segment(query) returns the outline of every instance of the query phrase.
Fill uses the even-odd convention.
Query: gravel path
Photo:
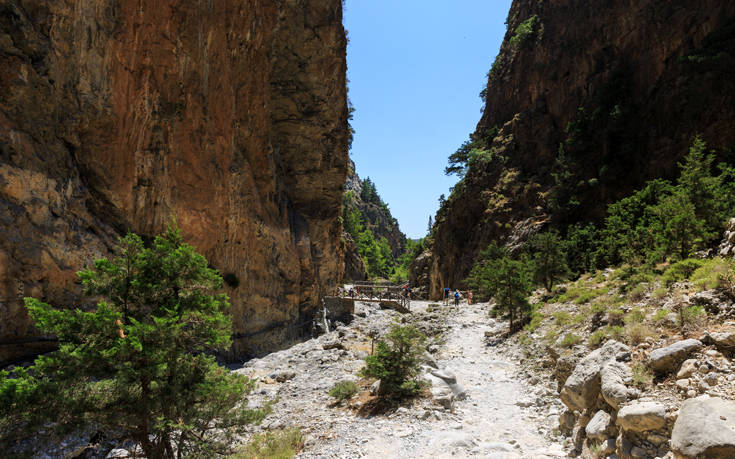
[[[335,332],[248,363],[241,371],[259,377],[269,374],[260,384],[258,396],[280,399],[274,407],[274,414],[265,421],[263,429],[298,426],[307,434],[306,446],[299,458],[351,458],[355,457],[386,458],[488,457],[495,458],[535,458],[566,457],[565,449],[549,434],[555,427],[555,415],[561,411],[550,387],[529,386],[518,378],[518,368],[503,349],[485,346],[483,333],[491,328],[493,321],[487,318],[487,304],[468,306],[464,304],[443,319],[450,327],[446,335],[446,343],[436,357],[440,367],[456,375],[457,381],[467,390],[467,398],[453,402],[452,410],[445,409],[429,400],[420,400],[410,407],[404,407],[389,415],[363,418],[346,409],[330,406],[331,398],[325,392],[340,379],[351,378],[362,365],[363,353],[349,349],[323,349],[338,336]],[[367,315],[340,331],[342,342],[358,337],[369,327],[387,327],[396,314],[391,311],[381,311],[363,303]],[[413,311],[425,311],[428,303],[413,301]],[[277,384],[278,374],[284,374],[287,380]],[[283,371],[284,365],[292,371],[293,375]]]

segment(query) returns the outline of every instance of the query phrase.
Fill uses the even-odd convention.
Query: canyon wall
[[[437,298],[443,286],[460,286],[479,252],[495,239],[516,247],[525,237],[551,221],[563,225],[584,221],[598,221],[604,217],[607,205],[629,194],[649,179],[676,177],[677,163],[687,152],[694,135],[699,135],[718,153],[718,159],[733,162],[735,150],[735,3],[727,0],[703,0],[694,6],[687,0],[658,1],[650,0],[513,0],[507,22],[508,27],[502,47],[488,75],[483,115],[471,137],[472,146],[482,151],[437,214],[431,258],[429,264],[431,293]],[[552,196],[562,197],[561,207],[552,205]],[[562,185],[567,196],[559,194]]]
[[[346,43],[340,0],[205,0],[201,1],[169,0],[0,0],[0,362],[50,347],[38,337],[22,305],[22,296],[33,296],[60,306],[86,305],[74,272],[111,252],[117,237],[129,230],[147,236],[158,235],[175,216],[186,241],[196,247],[226,278],[235,328],[234,357],[247,357],[276,349],[308,333],[313,311],[319,306],[321,294],[341,280],[342,264],[340,205],[347,169]]]

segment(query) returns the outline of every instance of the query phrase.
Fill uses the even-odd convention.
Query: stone
[[[675,382],[675,383],[678,388],[682,390],[687,390],[689,386],[690,382],[690,380],[688,379],[680,379]]]
[[[711,372],[706,375],[703,379],[705,382],[711,386],[714,386],[718,384],[718,377],[717,373]]]
[[[702,458],[722,459],[735,457],[735,402],[718,398],[704,395],[683,402],[679,411],[679,415],[674,425],[671,440],[671,450],[686,458]]]
[[[710,334],[710,338],[712,339],[714,345],[720,350],[725,353],[732,353],[735,348],[735,331],[731,330],[730,331],[720,332],[715,332]]]
[[[602,367],[600,372],[601,388],[601,393],[605,401],[611,406],[616,409],[622,404],[637,397],[639,392],[635,389],[626,387],[626,382],[630,381],[632,376],[631,371],[627,364],[616,361],[612,361]]]
[[[372,395],[376,395],[379,393],[380,389],[381,382],[380,380],[376,380],[375,382],[371,384],[370,389],[370,394]]]
[[[571,433],[576,421],[576,418],[574,414],[571,410],[567,410],[559,416],[559,429],[563,434],[568,435]]]
[[[617,422],[623,430],[633,432],[642,432],[652,430],[660,429],[666,426],[666,409],[664,405],[658,402],[648,401],[635,401],[630,404],[623,407],[618,411]]]
[[[686,359],[682,364],[677,374],[677,379],[681,379],[688,378],[696,372],[697,368],[696,363],[697,365],[697,359]]]
[[[292,371],[286,371],[280,373],[276,375],[275,380],[280,383],[293,379],[296,375],[296,373]]]
[[[585,431],[588,438],[601,442],[615,434],[615,426],[610,415],[606,412],[601,410],[594,415],[585,428]]]
[[[679,365],[683,361],[694,351],[701,349],[702,345],[701,341],[694,339],[685,339],[677,342],[665,347],[654,350],[649,355],[651,367],[655,373],[662,374],[674,371]]]
[[[599,451],[601,455],[606,456],[612,455],[616,450],[616,438],[608,438],[600,444],[600,449]]]
[[[600,373],[603,366],[610,361],[615,360],[618,355],[623,356],[631,351],[627,346],[611,339],[601,347],[590,353],[579,362],[565,382],[560,395],[561,400],[569,409],[582,411],[593,405],[601,390]]]

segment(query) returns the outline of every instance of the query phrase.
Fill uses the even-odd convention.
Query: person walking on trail
[[[468,305],[470,305],[472,304],[473,296],[472,291],[470,290],[468,290],[467,295],[468,301]]]
[[[454,297],[455,306],[457,306],[459,305],[460,295],[459,291],[456,289],[455,288]]]
[[[450,289],[447,287],[446,287],[444,289],[444,304],[448,306],[449,298]]]

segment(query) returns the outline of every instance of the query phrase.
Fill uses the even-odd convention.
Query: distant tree
[[[722,200],[719,195],[721,178],[712,174],[712,165],[714,161],[714,154],[706,154],[706,144],[702,138],[697,135],[693,141],[688,153],[683,162],[678,164],[681,170],[677,185],[688,197],[693,206],[696,218],[702,221],[708,230],[707,237],[712,239],[705,242],[710,242],[719,237],[721,232],[724,228],[724,224],[731,215],[722,215],[721,206]]]
[[[596,253],[599,243],[598,239],[599,235],[596,227],[591,224],[584,226],[578,224],[569,227],[567,231],[567,237],[565,241],[565,245],[567,260],[567,265],[574,275],[592,271],[596,266]]]
[[[378,193],[375,185],[369,177],[366,177],[362,182],[361,198],[363,202],[377,205],[382,207],[383,203]]]
[[[663,230],[657,239],[658,245],[662,248],[662,252],[666,254],[682,260],[690,256],[695,248],[702,248],[706,246],[706,242],[711,236],[707,230],[705,221],[697,218],[695,205],[690,201],[690,196],[681,190],[676,192],[662,199],[654,209],[660,218],[661,226]]]
[[[562,144],[560,145],[551,174],[555,184],[550,200],[550,207],[559,223],[564,224],[574,220],[574,214],[580,203],[577,193],[577,188],[578,178],[575,172],[575,166],[573,162],[567,155]]]
[[[542,283],[550,293],[555,281],[560,279],[568,274],[569,270],[566,261],[566,254],[564,250],[564,243],[556,231],[553,230],[537,234],[530,238],[528,242],[534,262],[535,271],[534,274],[537,280]]]
[[[496,304],[496,308],[499,312],[508,314],[510,319],[510,327],[513,331],[515,321],[528,314],[531,309],[528,298],[532,290],[532,281],[533,263],[527,259],[515,260],[511,259],[507,249],[494,241],[481,254],[465,283],[472,288],[478,290],[481,295],[494,297]]]
[[[429,218],[427,228],[427,234],[431,234],[433,227],[433,223],[432,216],[429,216]]]
[[[140,237],[132,234],[120,239],[118,254],[114,259],[96,259],[93,268],[80,271],[79,276],[87,294],[102,299],[93,311],[56,309],[36,299],[26,298],[26,306],[37,327],[44,333],[59,336],[59,350],[39,357],[31,368],[0,372],[0,431],[7,435],[37,427],[47,429],[50,419],[58,429],[77,428],[88,423],[99,429],[119,433],[138,444],[147,458],[208,457],[227,454],[234,435],[243,433],[246,424],[263,418],[265,411],[248,409],[244,397],[253,387],[252,381],[217,364],[210,351],[229,347],[233,324],[227,314],[228,302],[226,295],[216,293],[222,286],[222,279],[192,247],[183,243],[178,229],[174,227],[155,239],[150,248],[145,248]]]

